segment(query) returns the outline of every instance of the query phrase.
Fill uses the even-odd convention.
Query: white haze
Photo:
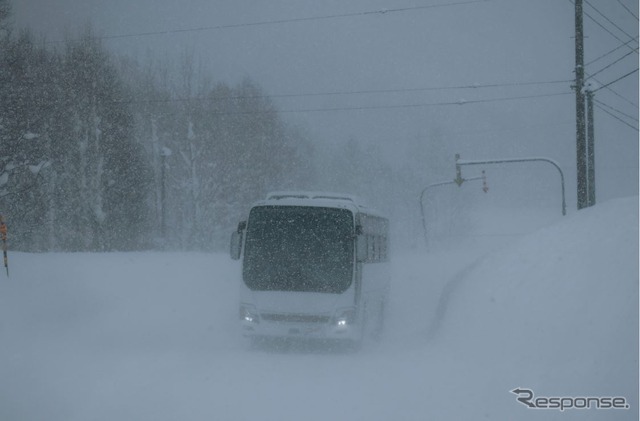
[[[396,168],[417,168],[408,188],[415,197],[426,184],[454,177],[453,157],[456,152],[468,159],[544,156],[558,161],[566,174],[568,204],[575,208],[575,99],[571,89],[574,65],[574,11],[572,2],[552,0],[497,0],[473,2],[357,1],[289,1],[250,2],[193,0],[177,2],[150,0],[125,1],[73,0],[19,0],[14,5],[16,22],[46,36],[52,47],[90,22],[110,50],[135,57],[143,63],[151,59],[176,63],[186,54],[192,54],[201,64],[201,77],[234,84],[247,76],[257,81],[274,100],[287,121],[306,133],[320,150],[324,144],[342,148],[351,138],[381,156]],[[596,141],[597,199],[602,200],[638,192],[638,132],[598,109],[595,116]],[[638,21],[616,1],[591,0],[594,9],[585,4],[585,60],[587,73],[594,73],[638,46],[636,41],[605,58],[599,58],[638,33]],[[596,99],[637,119],[638,74],[629,77],[596,94]],[[517,167],[496,176],[510,185],[510,193],[528,187],[522,182],[540,177],[534,169]],[[637,51],[596,76],[603,85],[638,67]],[[486,87],[482,86],[557,81],[552,84]],[[427,5],[437,7],[399,12],[392,10]],[[347,15],[353,16],[297,21],[301,18]],[[622,0],[637,16],[636,2]],[[539,96],[543,97],[503,101],[494,99]],[[438,89],[463,86],[479,86],[474,89]],[[597,13],[602,13],[621,29],[614,27]],[[370,93],[377,90],[406,90],[401,92]],[[299,187],[323,189],[325,184]],[[312,93],[340,93],[331,95],[299,95]],[[116,38],[110,36],[157,33]],[[278,21],[282,23],[246,25]],[[510,194],[511,203],[519,198]],[[387,10],[391,12],[360,14]]]
[[[201,77],[234,84],[246,77],[256,80],[273,99],[287,121],[307,135],[320,155],[339,153],[352,140],[396,168],[411,169],[412,178],[399,180],[373,179],[359,193],[389,214],[394,228],[392,309],[383,341],[354,354],[325,349],[248,349],[237,333],[237,265],[222,254],[172,253],[57,254],[10,253],[11,278],[0,278],[0,419],[94,420],[503,419],[638,419],[638,199],[612,199],[638,195],[638,132],[596,109],[597,207],[576,212],[575,99],[571,89],[574,63],[573,3],[555,0],[493,0],[413,11],[183,32],[177,30],[423,6],[425,2],[364,0],[344,1],[281,0],[254,2],[195,0],[14,0],[15,23],[45,35],[50,48],[64,48],[64,36],[78,33],[89,20],[98,34],[105,36],[170,31],[163,35],[104,38],[104,45],[113,52],[131,55],[143,63],[154,60],[177,63],[184,54],[193,54],[201,63]],[[489,193],[482,192],[480,181],[429,189],[425,202],[427,244],[423,231],[418,197],[426,185],[455,178],[454,153],[468,159],[544,156],[556,160],[564,170],[568,216],[561,216],[561,188],[557,171],[543,163],[463,168],[463,177],[473,177],[486,170]],[[526,409],[509,390],[527,386],[543,396],[627,396],[632,410],[543,412]],[[597,99],[637,118],[638,80],[637,73],[595,94]],[[619,46],[620,42],[585,17],[585,60],[586,64]],[[615,1],[589,0],[630,35],[638,36],[638,22]],[[596,76],[605,84],[638,67],[636,53]],[[592,74],[626,53],[621,51],[586,67]],[[561,93],[566,95],[476,103],[472,101]],[[481,87],[488,84],[564,81],[545,85]],[[637,15],[637,2],[622,0]],[[477,88],[432,89],[473,85]],[[603,21],[592,8],[585,11]],[[299,186],[323,190],[324,185]]]
[[[240,337],[237,317],[239,264],[223,254],[181,253],[32,254],[10,253],[11,278],[0,276],[0,420],[96,421],[229,420],[458,420],[462,419],[577,420],[638,420],[638,197],[609,201],[548,224],[527,235],[493,241],[494,252],[462,239],[455,248],[425,254],[396,250],[393,257],[393,286],[385,333],[380,343],[366,343],[360,352],[296,344],[253,349]],[[539,396],[613,396],[626,398],[631,409],[527,409],[510,391],[518,387],[531,389]],[[482,231],[482,222],[471,228]]]

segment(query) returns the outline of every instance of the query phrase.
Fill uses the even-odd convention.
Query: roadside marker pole
[[[6,271],[7,277],[9,277],[8,257],[7,252],[7,226],[5,222],[4,217],[0,214],[0,237],[2,241],[3,256],[4,264]]]

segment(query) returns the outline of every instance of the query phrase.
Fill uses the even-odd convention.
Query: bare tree
[[[0,0],[0,33],[4,32],[8,33],[11,27],[10,18],[12,14],[12,5],[9,0]]]

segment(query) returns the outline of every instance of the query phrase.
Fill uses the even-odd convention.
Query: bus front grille
[[[277,322],[302,323],[328,323],[330,320],[330,316],[326,315],[291,314],[265,313],[262,313],[261,316],[262,320],[266,321]]]

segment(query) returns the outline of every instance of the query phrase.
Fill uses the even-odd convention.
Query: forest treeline
[[[226,250],[229,236],[252,202],[263,198],[268,191],[287,189],[331,190],[357,194],[371,199],[395,220],[417,218],[416,186],[411,168],[427,168],[420,160],[423,151],[409,151],[411,158],[396,170],[383,159],[384,151],[364,145],[352,137],[330,147],[313,142],[300,130],[288,125],[263,89],[249,78],[235,85],[213,81],[197,64],[194,57],[185,51],[179,62],[169,65],[148,58],[143,65],[135,58],[119,56],[108,50],[90,27],[58,44],[37,38],[28,30],[16,31],[10,26],[10,0],[0,0],[0,212],[8,222],[11,248],[29,251],[96,251],[162,249],[177,250]],[[414,237],[416,230],[407,224],[407,234]]]
[[[12,246],[27,250],[128,250],[154,248],[211,250],[226,243],[231,229],[250,203],[270,189],[286,187],[289,180],[299,180],[309,173],[303,158],[299,157],[301,137],[284,123],[269,99],[254,82],[246,80],[234,87],[220,82],[210,86],[196,78],[193,58],[186,54],[180,66],[178,82],[161,70],[110,54],[89,27],[82,35],[53,47],[25,30],[16,35],[4,24],[0,50],[0,211],[9,222]]]

